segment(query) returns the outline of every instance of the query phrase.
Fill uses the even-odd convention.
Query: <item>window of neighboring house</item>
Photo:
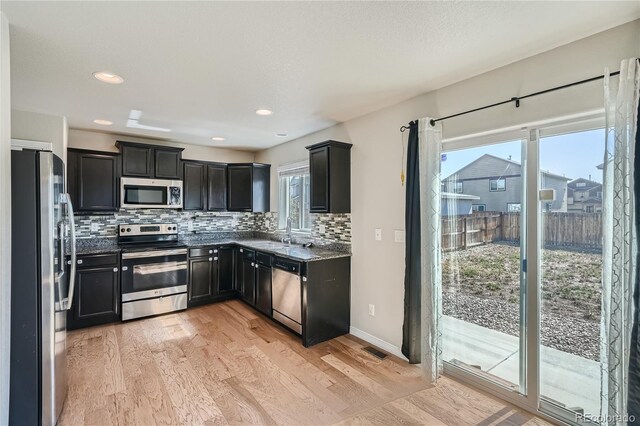
[[[577,184],[576,182],[576,187],[581,188],[586,187],[586,183],[584,182],[578,182]]]
[[[486,211],[486,204],[472,204],[472,211],[477,212],[482,212]]]
[[[490,182],[490,190],[491,192],[504,191],[506,190],[506,179],[502,178],[498,178],[500,179],[491,179]]]
[[[290,217],[292,224],[292,230],[300,232],[310,232],[311,228],[311,220],[309,211],[310,199],[310,184],[309,167],[308,162],[302,162],[278,167],[279,198],[278,229],[286,229],[287,223],[287,218]]]
[[[598,191],[597,193],[597,197],[598,199],[602,199],[602,195],[603,195],[602,191]]]
[[[454,192],[459,194],[463,193],[463,182],[461,181],[456,181],[454,184]]]
[[[589,213],[593,213],[594,211],[594,206],[592,205],[587,205],[586,208],[586,212]]]
[[[521,212],[521,203],[507,203],[507,211],[510,212]]]

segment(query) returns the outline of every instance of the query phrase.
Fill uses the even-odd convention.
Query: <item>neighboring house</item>
[[[603,189],[602,184],[597,182],[582,178],[578,178],[568,183],[567,186],[568,191],[567,198],[567,210],[570,212],[585,212],[590,213],[602,211]]]
[[[474,203],[477,203],[480,197],[471,195],[442,192],[441,195],[441,216],[465,215],[473,213],[473,207]]]
[[[472,195],[480,198],[473,201],[472,206],[473,211],[493,211],[516,212],[521,211],[522,195],[522,175],[520,163],[488,154],[485,154],[462,168],[442,181],[442,191],[448,193]],[[555,189],[555,197],[553,201],[549,202],[546,208],[550,211],[567,211],[567,183],[570,179],[562,176],[543,171],[541,185],[542,189]]]

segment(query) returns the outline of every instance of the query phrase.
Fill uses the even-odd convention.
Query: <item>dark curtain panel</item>
[[[636,278],[633,298],[634,320],[632,331],[630,352],[629,369],[628,411],[630,417],[632,414],[635,418],[634,424],[640,424],[640,351],[639,330],[640,312],[639,308],[640,296],[640,253],[636,260]],[[638,241],[640,241],[640,156],[637,152],[634,161],[634,172],[635,218]],[[637,151],[640,146],[640,131],[636,130],[635,145]],[[638,116],[638,125],[640,129],[640,113]]]
[[[406,193],[405,229],[406,233],[405,262],[405,278],[404,285],[405,289],[403,335],[402,352],[408,359],[410,363],[419,363],[421,358],[420,326],[421,308],[421,291],[420,287],[421,279],[420,260],[421,240],[420,233],[421,229],[420,216],[420,194],[418,148],[418,123],[415,121],[410,124],[410,129],[407,146]]]

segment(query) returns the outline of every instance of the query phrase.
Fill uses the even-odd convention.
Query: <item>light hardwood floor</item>
[[[367,343],[352,336],[344,336],[306,350],[295,336],[237,300],[200,307],[175,314],[70,332],[68,336],[69,368],[69,392],[59,425],[74,425],[281,424],[290,425],[341,424],[517,425],[546,423],[503,402],[444,377],[433,388],[420,378],[420,369],[392,356],[381,360],[361,349]]]

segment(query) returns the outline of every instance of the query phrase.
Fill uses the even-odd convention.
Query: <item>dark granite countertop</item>
[[[302,262],[324,260],[352,256],[349,252],[318,247],[306,248],[296,244],[290,245],[285,244],[275,241],[264,239],[258,239],[246,237],[235,237],[224,236],[222,237],[203,234],[196,236],[189,236],[181,240],[188,247],[199,247],[216,245],[233,244],[237,245],[250,249],[268,253]],[[82,255],[99,254],[120,252],[121,248],[117,243],[117,239],[113,238],[93,238],[89,239],[80,239],[77,241],[76,248],[77,255]]]
[[[196,238],[187,238],[182,241],[189,247],[197,247],[228,244],[235,244],[250,249],[268,253],[302,262],[324,260],[345,257],[350,257],[351,253],[343,251],[332,250],[324,248],[318,247],[305,248],[300,245],[288,245],[275,241],[263,239],[241,238],[228,238],[224,239],[201,237]]]
[[[117,243],[117,239],[113,238],[88,238],[86,239],[78,239],[76,243],[76,251],[77,255],[103,254],[108,253],[116,253],[121,251],[120,247]],[[66,247],[69,247],[68,243]]]

